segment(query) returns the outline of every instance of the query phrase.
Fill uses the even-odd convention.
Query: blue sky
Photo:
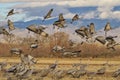
[[[73,26],[77,26],[79,27],[83,25],[85,26],[91,23],[92,21],[97,27],[95,28],[100,29],[109,21],[114,28],[117,27],[119,27],[120,23],[120,5],[119,0],[99,0],[99,3],[98,0],[64,0],[44,0],[21,0],[21,2],[18,2],[18,0],[1,0],[0,7],[0,24],[4,26],[3,21],[5,24],[7,20],[5,19],[7,14],[8,11],[9,13],[9,10],[14,8],[16,12],[19,12],[19,14],[16,14],[12,16],[8,17],[8,19],[11,19],[14,23],[15,21],[15,25],[20,28],[20,27],[22,28],[27,26],[31,24],[37,24],[48,25],[52,24],[55,20],[57,20],[59,14],[62,13],[64,14],[64,17],[68,20],[66,21],[70,21],[72,17],[76,14],[79,14],[80,17],[84,17],[78,21],[74,22]],[[49,9],[50,9],[53,8],[54,10],[52,14],[52,19],[47,20],[43,23],[41,22],[43,18]]]

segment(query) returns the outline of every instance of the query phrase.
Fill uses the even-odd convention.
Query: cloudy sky
[[[120,23],[120,0],[0,0],[0,25],[4,25],[5,24],[7,20],[5,19],[8,11],[12,9],[15,9],[16,12],[19,12],[19,14],[16,14],[7,18],[11,19],[11,20],[16,23],[15,25],[19,27],[26,27],[26,26],[34,23],[43,25],[48,24],[48,25],[52,24],[55,20],[57,20],[59,14],[62,13],[64,14],[64,16],[68,21],[68,23],[75,14],[79,14],[79,16],[83,18],[75,22],[73,26],[80,26],[84,25],[85,26],[91,23],[92,22],[96,25],[98,30],[99,29],[101,28],[109,21],[114,28],[117,27],[119,27]],[[52,7],[54,10],[52,14],[53,17],[51,19],[47,20],[43,23],[41,22],[46,13],[51,9]],[[25,24],[27,25],[24,25]]]

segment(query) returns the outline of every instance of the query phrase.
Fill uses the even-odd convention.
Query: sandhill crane
[[[20,63],[19,63],[17,64],[16,64],[11,67],[6,71],[9,73],[13,73],[14,77],[15,75],[17,79],[22,79],[27,78],[32,75],[33,71],[32,69],[27,68],[24,64]]]
[[[105,33],[105,37],[107,37],[107,32],[111,30],[112,29],[109,22],[106,23],[108,24],[106,24],[104,29]]]
[[[92,41],[93,41],[92,38],[93,36],[90,32],[89,28],[85,27],[86,26],[81,26],[80,29],[76,29],[75,32],[79,35],[80,35],[81,38],[86,40],[87,42]]]
[[[38,40],[36,40],[32,43],[30,43],[30,53],[35,49],[37,49],[39,45]]]
[[[64,21],[65,20],[62,13],[60,13],[59,16],[59,20],[57,21]]]
[[[14,12],[14,9],[11,9],[8,13],[6,19],[9,15],[10,16],[17,13],[19,12]]]
[[[113,39],[117,37],[118,36],[108,36],[107,38],[106,36],[107,45],[106,45],[108,50],[109,49],[115,50],[115,46],[120,44],[118,43]]]
[[[30,26],[26,27],[28,30],[40,35],[40,36],[47,37],[48,37],[48,33],[44,32],[43,29],[42,29],[38,27],[37,29],[36,25],[32,24],[33,25],[28,25]]]
[[[118,77],[120,74],[120,69],[116,70],[114,73],[113,71],[112,77]]]
[[[81,50],[77,50],[79,51],[65,51],[62,53],[62,57],[79,57],[81,52]]]
[[[58,63],[57,59],[54,64],[50,64],[49,67],[49,69],[53,70],[57,67]]]
[[[80,66],[80,69],[76,71],[75,75],[74,73],[74,77],[78,78],[85,75],[87,71],[87,70],[84,69],[87,67],[87,64],[83,64]]]
[[[59,30],[59,28],[64,28],[65,27],[64,24],[63,24],[59,21],[55,21],[53,24],[54,27],[53,28],[54,30],[56,25],[57,26]]]
[[[32,66],[37,63],[37,60],[35,58],[28,54],[24,55],[25,54],[20,54],[21,60],[24,65],[28,66],[28,68],[34,67]]]
[[[54,73],[52,78],[54,79],[52,80],[59,80],[65,77],[66,73],[66,71],[64,70],[56,70]]]
[[[90,23],[90,25],[88,25],[90,34],[92,35],[96,33],[94,23]]]
[[[72,23],[77,20],[79,19],[79,15],[77,14],[76,13],[72,19],[71,23]]]
[[[2,62],[0,62],[0,71],[4,71],[4,70],[7,65],[6,61]]]
[[[59,30],[59,28],[64,28],[67,27],[63,24],[65,24],[65,20],[62,13],[60,14],[59,15],[59,19],[53,23],[53,27],[54,25],[53,29],[55,29],[55,26],[57,26]]]
[[[35,58],[28,54],[23,54],[23,51],[22,50],[17,48],[14,48],[10,50],[11,53],[19,55],[22,63],[23,64],[29,67],[30,69],[32,65],[35,64],[36,64],[37,60],[33,59]]]
[[[116,36],[110,36],[106,37],[102,36],[97,36],[95,40],[96,40],[107,47],[107,49],[112,49],[114,51],[115,50],[115,46],[118,45],[120,45],[120,44],[115,41],[114,38],[118,37]]]
[[[50,65],[49,66],[49,67],[45,69],[41,69],[38,73],[38,75],[42,78],[46,77],[49,73],[52,74],[54,73],[56,66],[57,68],[57,62],[59,61],[55,61],[55,63]]]
[[[1,27],[0,28],[0,34],[6,35],[9,36],[11,35],[3,26]]]
[[[84,26],[81,26],[80,29],[76,29],[75,32],[81,36],[82,38],[86,37],[86,39],[90,38],[91,36],[89,32],[89,29]]]
[[[84,38],[86,36],[84,30],[85,32],[86,27],[85,26],[81,26],[80,28],[75,30],[76,33],[82,37],[80,38]]]
[[[79,35],[80,35],[81,38],[84,38],[85,36],[85,35],[84,31],[77,29],[74,31]]]
[[[46,19],[50,18],[53,11],[53,9],[50,9],[46,15],[44,17],[43,21]]]
[[[63,52],[65,48],[58,45],[55,45],[52,50],[52,52]]]
[[[3,26],[1,27],[0,28],[0,34],[6,35],[9,36],[11,35]]]
[[[92,37],[92,35],[90,33],[88,28],[85,28],[84,32],[86,37],[86,39],[88,39]]]
[[[11,54],[21,54],[23,51],[19,48],[12,48],[10,51]]]
[[[35,33],[37,32],[37,29],[35,24],[32,24],[27,27],[25,28],[29,30],[27,31],[31,31]]]
[[[72,66],[72,68],[67,70],[66,73],[67,75],[73,77],[75,72],[78,70],[76,67]]]
[[[50,73],[50,76],[53,71],[54,73],[54,70],[51,70],[49,67],[45,69],[40,69],[42,70],[38,71],[37,75],[39,76],[40,80],[43,80],[43,78],[49,75]],[[39,80],[39,79],[38,78],[38,80]]]
[[[104,44],[102,45],[106,44],[106,41],[104,36],[98,36],[94,39],[96,40],[102,44]]]
[[[86,74],[87,71],[84,69],[88,66],[85,64],[81,64],[80,69],[77,69],[76,67],[68,70],[67,73],[68,74],[75,78],[78,78]]]
[[[21,66],[24,66],[20,63],[18,63],[12,66],[6,70],[8,73],[12,73],[16,74],[21,68]]]
[[[8,19],[8,23],[9,31],[11,31],[15,29],[14,25],[12,21]]]
[[[19,79],[26,79],[32,75],[33,71],[33,69],[28,69],[28,70],[24,72],[24,74],[17,76],[21,78]]]
[[[103,68],[98,69],[96,73],[96,74],[101,75],[105,74],[106,71],[106,67],[101,67]]]

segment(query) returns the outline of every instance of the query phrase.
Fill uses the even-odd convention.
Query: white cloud
[[[63,16],[68,19],[71,19],[69,18],[73,19],[71,18],[76,14],[70,13],[66,14]]]
[[[98,7],[97,10],[93,11],[91,11],[84,13],[83,17],[86,19],[90,19],[98,17],[101,19],[110,19],[110,18],[114,19],[118,19],[120,18],[119,13],[120,15],[120,11],[112,11],[114,7],[114,6],[118,6],[120,5],[119,0],[98,0],[100,1],[96,0],[64,0],[66,1],[62,0],[59,0],[59,3],[58,0],[31,0],[33,1],[29,0],[20,0],[22,1],[14,0],[0,0],[0,2],[12,2],[19,1],[17,2],[22,2],[24,3],[14,5],[12,8],[16,8],[17,11],[21,13],[20,17],[16,16],[12,17],[12,20],[17,21],[23,20],[25,21],[29,21],[33,19],[38,19],[38,18],[42,19],[43,17],[50,8],[54,8],[54,11],[52,15],[55,17],[56,17],[60,14],[58,13],[63,13],[65,18],[71,18],[75,15],[69,11],[68,8],[69,7],[90,7],[88,6]]]
[[[25,22],[38,19],[41,18],[39,19],[43,19],[43,17],[34,16],[33,18],[33,16],[31,17],[25,18],[24,21]]]
[[[42,0],[37,1],[39,0],[31,0],[33,1],[29,0],[20,0],[22,1],[14,0],[0,0],[0,2],[18,2],[16,1],[21,2],[25,2],[26,1],[30,3],[25,3],[25,5],[16,5],[19,7],[36,7],[49,5],[52,4],[50,5],[54,4],[62,6],[78,7],[95,6],[116,6],[120,5],[119,0],[98,0],[100,1],[96,0],[59,0],[59,3],[58,0],[44,0],[46,1]]]
[[[96,18],[97,14],[98,15],[96,11],[90,11],[84,14],[83,15],[84,20],[85,19],[89,19]]]
[[[115,12],[113,9],[115,7],[107,6],[101,6],[103,7],[98,7],[97,11],[99,14],[98,15],[100,19],[115,19],[120,20],[120,11],[116,10]]]

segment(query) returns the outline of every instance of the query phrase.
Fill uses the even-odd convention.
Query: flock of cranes
[[[87,75],[88,77],[92,75],[92,79],[93,77],[93,75],[104,75],[106,71],[106,67],[105,66],[101,68],[95,72],[90,72],[86,70],[86,67],[89,65],[83,64],[77,65],[81,68],[76,68],[76,66],[70,69],[66,70],[58,70],[56,69],[58,65],[58,61],[55,61],[55,63],[51,65],[46,69],[43,69],[39,71],[34,72],[33,68],[34,66],[37,62],[37,60],[29,54],[23,54],[23,51],[21,49],[17,48],[13,48],[10,50],[11,54],[15,54],[19,55],[21,62],[14,65],[9,68],[10,69],[5,70],[5,71],[7,75],[8,80],[13,80],[15,79],[12,79],[11,75],[15,77],[16,79],[15,80],[21,80],[25,78],[27,78],[33,75],[37,75],[42,79],[50,74],[53,80],[58,80],[64,78],[64,77],[69,75],[73,77],[74,78],[80,78],[82,76]],[[97,33],[95,29],[94,23],[90,23],[90,25],[87,25],[88,27],[83,26],[78,29],[75,30],[75,33],[79,35],[81,38],[82,40],[83,38],[88,42],[92,40],[93,42],[97,41],[104,45],[106,45],[107,49],[110,49],[115,50],[115,46],[120,44],[117,42],[113,39],[119,37],[117,36],[108,36],[107,33],[109,31],[112,29],[110,25],[110,23],[107,23],[104,29],[105,33],[105,36],[98,36],[93,39],[93,36]],[[47,28],[45,27],[39,26],[41,27],[36,27],[36,25],[33,25],[33,24],[25,28],[29,30],[28,31],[34,32],[34,33],[44,37],[48,37],[50,35],[44,31]],[[57,28],[55,29],[60,30],[58,29],[63,28],[67,27],[66,22],[66,18],[65,20],[62,13],[59,14],[59,19],[53,23],[53,29]],[[55,52],[60,51],[64,53],[62,56],[70,55],[72,56],[76,55],[79,56],[79,52],[80,54],[81,50],[71,52],[67,51],[66,52],[64,47],[61,47],[56,44],[52,51]],[[4,27],[0,27],[0,34],[1,34],[5,35],[10,36],[14,34],[10,33],[11,31],[17,29],[14,27],[14,23],[10,20],[8,18],[8,23],[9,31],[7,31]],[[30,50],[32,51],[37,48],[38,48],[39,45],[38,40],[34,40],[36,41],[30,44]],[[44,18],[42,22],[43,22],[47,19],[52,17],[51,15],[54,9],[50,9],[46,15],[45,14]],[[78,14],[75,14],[71,20],[71,24],[75,21],[79,20],[80,19]],[[14,12],[14,9],[13,9],[8,12],[6,19],[10,16],[16,14],[20,12]],[[118,77],[120,74],[120,69],[119,69],[113,73],[113,77]],[[3,64],[0,64],[1,70],[3,69],[3,66],[5,66],[5,63],[1,63]],[[80,43],[83,44],[84,42]]]
[[[73,78],[71,79],[79,79],[81,80],[83,76],[84,78],[86,75],[86,79],[84,80],[94,80],[94,78],[98,77],[96,76],[101,76],[101,77],[109,74],[109,76],[117,80],[119,80],[120,73],[120,69],[117,69],[113,72],[111,72],[111,75],[110,75],[108,70],[112,68],[117,65],[109,64],[108,61],[105,63],[101,64],[101,68],[95,69],[94,71],[88,70],[88,67],[91,65],[86,63],[81,63],[81,61],[80,59],[80,63],[78,63],[72,64],[71,68],[59,69],[59,60],[56,60],[55,63],[49,64],[49,67],[48,65],[46,69],[45,67],[43,68],[37,69],[33,66],[36,64],[37,64],[37,60],[33,57],[29,55],[25,55],[22,53],[18,51],[18,53],[14,53],[14,51],[11,51],[12,54],[15,54],[20,56],[20,62],[18,63],[13,64],[8,68],[5,67],[8,65],[6,62],[0,63],[0,70],[4,77],[8,79],[6,80],[45,80],[46,78],[47,77],[51,79],[52,80],[62,80],[60,79],[64,80],[65,77],[68,77],[69,79]]]
[[[94,37],[97,33],[95,29],[95,27],[94,23],[89,23],[91,24],[86,26],[88,27],[82,26],[78,29],[75,30],[75,33],[81,37],[81,41],[83,39],[87,40],[84,42],[93,42],[97,41],[104,45],[106,45],[107,49],[110,49],[115,50],[115,46],[119,45],[119,42],[116,42],[114,38],[115,38],[119,37],[115,35],[116,36],[108,36],[107,33],[109,31],[112,29],[109,22],[105,25],[104,32],[105,30],[105,36],[99,36],[98,34],[98,36],[94,38]],[[50,35],[44,31],[44,30],[47,28],[42,26],[36,27],[36,25],[32,24],[27,27],[26,28],[29,32],[32,31],[30,32],[34,32],[34,33],[39,35],[43,37],[47,37]],[[66,24],[66,20],[63,15],[64,14],[60,13],[59,16],[58,20],[53,23],[53,29],[57,28],[57,32],[60,28],[64,28],[68,26],[64,24]],[[14,23],[10,20],[8,18],[8,23],[9,33],[4,27],[0,27],[0,33],[5,35],[10,36],[12,35],[13,37],[13,34],[9,32],[12,32],[10,31],[15,30]],[[50,9],[46,15],[45,14],[44,18],[42,22],[43,22],[47,19],[48,19],[52,17],[51,14],[53,13],[54,9]],[[75,14],[71,20],[70,24],[71,23],[73,23],[75,21],[79,20],[80,18],[78,14]],[[20,12],[15,12],[15,10],[13,9],[9,11],[6,18],[7,18],[12,15],[19,13]],[[34,48],[37,48],[37,44],[36,45],[35,43]],[[57,44],[54,46],[58,46]],[[81,45],[83,43],[82,41]],[[56,50],[57,52],[57,49]]]

